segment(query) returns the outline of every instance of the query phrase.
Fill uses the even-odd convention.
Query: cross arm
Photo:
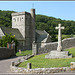
[[[59,29],[59,27],[55,27],[55,29]]]
[[[64,29],[66,27],[61,27],[61,29]]]
[[[64,29],[64,27],[59,28],[61,27],[55,27],[55,29]]]

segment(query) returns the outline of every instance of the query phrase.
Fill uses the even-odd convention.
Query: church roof
[[[47,37],[50,35],[44,30],[36,30],[36,42],[46,42],[47,41]]]
[[[11,32],[11,34],[16,36],[14,37],[18,40],[24,40],[23,36],[22,35],[18,29],[14,28],[2,27],[0,27],[5,35],[5,33],[10,34]],[[49,36],[49,38],[50,38],[49,34],[44,30],[36,30],[36,42],[38,43],[43,42],[47,42]]]
[[[37,33],[41,35],[47,35],[47,32],[44,30],[36,30],[36,34]]]
[[[0,27],[5,35],[5,33],[10,34],[11,32],[11,34],[16,36],[14,37],[18,40],[24,40],[23,36],[22,35],[18,29],[14,28],[2,27]]]

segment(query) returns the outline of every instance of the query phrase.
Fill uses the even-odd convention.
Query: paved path
[[[22,56],[20,57],[15,57],[8,59],[0,60],[0,73],[10,73],[10,67],[11,61],[15,61],[20,58],[22,58]]]

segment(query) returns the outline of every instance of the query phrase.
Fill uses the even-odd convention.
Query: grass
[[[65,49],[71,53],[69,54],[73,54],[74,57],[72,58],[58,59],[45,59],[45,55],[47,55],[47,53],[45,54],[37,55],[31,58],[27,61],[23,62],[19,65],[19,67],[23,67],[26,68],[27,67],[27,63],[32,63],[32,68],[44,68],[57,67],[69,67],[70,66],[70,62],[75,62],[75,48],[70,48],[72,49]]]
[[[21,53],[17,52],[16,55],[16,56],[20,56],[31,55],[32,54],[32,50],[28,50],[24,51],[21,51]]]
[[[71,37],[75,37],[75,35],[66,35],[62,34],[62,39],[71,38]],[[58,35],[56,35],[56,38],[58,38]]]
[[[65,50],[70,52],[69,53],[73,55],[74,58],[75,56],[75,48],[69,48],[71,49],[67,49]]]

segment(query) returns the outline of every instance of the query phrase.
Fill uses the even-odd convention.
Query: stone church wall
[[[20,32],[25,39],[25,12],[20,12],[18,13],[12,13],[12,28],[16,28],[19,29]]]
[[[0,60],[3,59],[8,58],[14,56],[15,56],[15,52],[14,48],[0,48]]]
[[[57,50],[57,44],[59,43],[55,42],[51,42],[53,43],[47,43],[44,47],[36,49],[38,50],[37,53],[38,54],[47,53],[53,50]],[[75,47],[75,37],[73,38],[69,38],[62,40],[63,49],[72,48],[70,47]]]
[[[16,28],[19,29],[20,32],[22,35],[24,39],[23,41],[24,42],[23,45],[22,44],[19,46],[20,47],[20,49],[24,50],[22,49],[31,50],[32,49],[32,42],[35,41],[35,9],[31,9],[31,12],[29,13],[28,12],[18,12],[18,13],[12,13],[12,28]],[[21,40],[22,41],[22,40]],[[23,46],[24,45],[24,46]],[[24,47],[24,48],[23,48]]]
[[[25,16],[25,49],[28,50],[29,49],[30,51],[31,47],[31,43],[32,45],[31,39],[32,37],[30,36],[33,34],[30,34],[31,27],[30,29],[31,25],[31,17],[30,13],[26,13]]]
[[[25,45],[24,47],[25,44],[23,40],[19,40],[18,42],[17,51],[19,51],[19,48],[21,50],[25,49]]]
[[[4,37],[4,34],[1,28],[0,29],[0,37],[1,39],[3,35]]]

